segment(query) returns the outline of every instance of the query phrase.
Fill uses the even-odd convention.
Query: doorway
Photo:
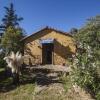
[[[42,64],[52,64],[53,62],[53,51],[54,47],[53,43],[46,43],[42,44]]]

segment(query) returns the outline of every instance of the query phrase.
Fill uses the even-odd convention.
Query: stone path
[[[34,92],[33,100],[36,100],[35,96],[41,92],[46,90],[44,89],[48,89],[46,88],[53,83],[56,83],[58,79],[58,77],[57,73],[54,73],[46,74],[39,72],[41,73],[37,73],[36,78],[36,86]]]
[[[38,71],[43,70],[47,70],[53,72],[68,72],[72,69],[69,68],[71,67],[59,65],[36,65],[38,66],[34,66],[30,67],[30,70],[34,70],[32,71],[36,70],[40,70]],[[28,67],[28,68],[29,68],[29,67]]]
[[[74,86],[66,92],[65,91],[63,84],[58,81],[59,79],[57,73],[50,73],[46,74],[39,72],[41,73],[37,73],[36,78],[36,85],[34,93],[33,100],[95,100],[91,98],[91,95],[84,90],[83,90],[79,87],[78,86]]]

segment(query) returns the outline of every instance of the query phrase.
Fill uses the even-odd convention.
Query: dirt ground
[[[89,93],[77,86],[73,86],[66,90],[65,88],[66,84],[65,86],[59,79],[59,75],[57,71],[57,74],[54,70],[54,72],[50,71],[38,70],[39,71],[33,70],[35,71],[31,70],[35,68],[29,67],[31,68],[26,68],[23,72],[20,78],[20,84],[17,86],[15,86],[11,84],[12,80],[11,78],[7,78],[5,79],[1,76],[4,76],[2,71],[1,73],[0,71],[0,100],[94,100]],[[53,66],[55,67],[55,70],[60,71],[60,66],[58,70],[57,66]],[[51,68],[53,68],[52,66]],[[49,67],[50,69],[50,66]]]

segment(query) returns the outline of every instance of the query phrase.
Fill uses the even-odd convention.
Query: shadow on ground
[[[60,80],[59,82],[57,74],[55,75],[52,73],[51,75],[50,72],[43,71],[41,70],[33,72],[33,71],[28,68],[24,68],[23,70],[22,68],[22,75],[20,75],[20,83],[17,85],[13,85],[12,82],[13,82],[12,77],[7,77],[7,75],[6,75],[4,70],[0,72],[0,92],[2,93],[11,91],[15,89],[19,86],[29,84],[33,84],[37,83],[37,85],[42,85],[40,86],[48,85],[54,83],[60,83]]]
[[[23,69],[22,74],[21,76],[20,74],[20,83],[18,85],[14,85],[13,83],[13,79],[12,79],[11,75],[7,75],[6,71],[5,70],[1,71],[0,72],[0,93],[8,92],[13,90],[17,88],[19,86],[28,84],[33,83],[34,83],[34,77],[32,76],[35,76],[31,73],[30,73],[28,69]],[[31,76],[31,74],[32,74],[32,75]]]
[[[37,73],[35,77],[35,82],[38,83],[36,84],[41,86],[48,85],[49,85],[53,83],[61,83],[58,78],[57,74],[53,73],[46,73],[40,72],[38,73]]]

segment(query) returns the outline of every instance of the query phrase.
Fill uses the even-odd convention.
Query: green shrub
[[[84,47],[82,47],[82,43],[81,46],[79,45],[82,51],[83,48],[85,49],[85,52],[79,51],[76,53],[76,58],[75,56],[74,61],[72,67],[73,70],[71,74],[72,76],[73,82],[78,84],[80,86],[90,91],[97,100],[99,100],[100,96],[100,77],[97,71],[98,71],[99,67],[99,62],[98,64],[97,58],[95,61],[94,53],[91,49],[91,47],[85,44],[84,43]]]
[[[97,100],[100,100],[100,90],[97,94],[96,92],[96,96]]]
[[[66,93],[68,90],[69,89],[72,87],[72,83],[70,77],[71,79],[70,75],[66,76],[65,75],[61,75],[59,79],[61,79],[59,80],[63,83],[63,87],[65,90]]]
[[[3,67],[7,66],[6,65],[5,61],[3,60],[4,56],[4,53],[0,54],[0,68]]]

